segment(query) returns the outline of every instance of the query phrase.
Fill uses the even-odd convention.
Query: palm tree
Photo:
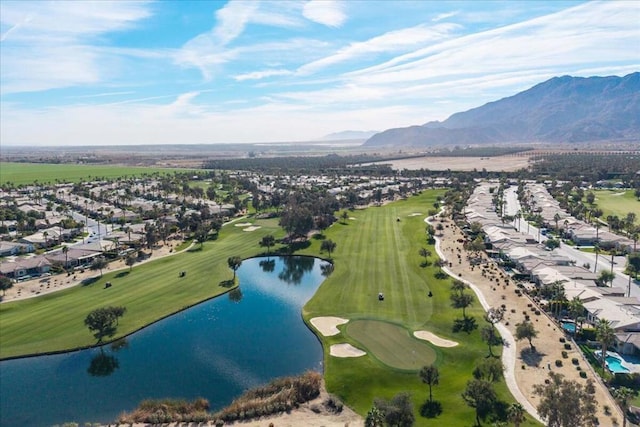
[[[62,249],[62,253],[65,254],[65,269],[68,268],[68,255],[69,247],[67,246],[63,246]]]
[[[432,386],[439,384],[439,372],[437,368],[433,364],[428,366],[423,366],[420,371],[419,375],[423,383],[427,384],[429,387],[429,401],[432,402]]]
[[[594,273],[597,272],[597,266],[599,251],[599,245],[596,241],[594,244],[594,248],[596,256],[594,267]]]
[[[582,302],[576,295],[568,304],[569,312],[574,321],[574,324],[577,324],[578,317],[582,316],[584,312],[584,306]],[[577,329],[574,329],[574,336],[577,331]]]
[[[604,270],[600,272],[599,281],[603,283],[605,287],[608,282],[612,287],[612,283],[615,278],[615,273],[605,270]]]
[[[228,266],[234,271],[233,280],[234,282],[236,277],[236,272],[242,263],[242,259],[238,256],[228,257]]]
[[[558,223],[561,218],[561,216],[556,212],[553,218],[555,222],[555,232],[559,235]]]
[[[617,403],[619,403],[623,413],[623,427],[626,427],[627,419],[626,415],[629,408],[629,400],[637,394],[637,392],[633,390],[626,387],[621,387],[613,390],[613,396]]]
[[[523,406],[519,403],[514,403],[507,409],[507,417],[509,421],[513,422],[515,427],[519,427],[521,423],[525,421],[525,410]]]
[[[599,319],[596,325],[596,336],[597,340],[601,343],[601,355],[603,375],[605,370],[606,364],[606,360],[607,350],[610,345],[615,341],[615,331],[611,326],[609,321],[605,319]]]
[[[628,288],[627,297],[631,297],[630,296],[631,283],[632,275],[636,273],[636,268],[633,264],[629,264],[627,268],[628,278]]]

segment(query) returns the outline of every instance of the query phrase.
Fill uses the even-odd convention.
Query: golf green
[[[436,353],[430,346],[412,337],[407,329],[388,322],[372,320],[355,320],[348,323],[346,329],[347,335],[360,343],[370,353],[381,362],[390,367],[403,370],[418,370],[423,366],[433,364],[436,359]]]

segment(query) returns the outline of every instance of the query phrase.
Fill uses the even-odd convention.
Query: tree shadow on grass
[[[534,348],[528,347],[521,350],[520,355],[521,358],[524,363],[529,366],[539,366],[541,361],[545,354],[539,352]]]
[[[420,416],[427,418],[435,418],[442,413],[442,404],[438,401],[432,401],[426,400],[420,408]]]
[[[314,234],[313,237],[314,240],[325,240],[326,238],[327,237],[323,234],[317,233],[318,234]]]
[[[117,278],[121,278],[125,277],[131,273],[128,271],[122,271],[118,273],[113,277]]]
[[[453,332],[465,332],[469,334],[474,330],[478,328],[478,326],[475,317],[465,317],[462,319],[454,319],[453,329],[452,327]]]
[[[198,244],[198,245],[191,248],[186,251],[190,253],[193,252],[197,252],[202,251],[203,248],[202,245]]]
[[[81,282],[82,286],[88,286],[98,281],[99,277],[88,277],[90,278],[83,279]]]
[[[224,280],[220,282],[219,281],[219,286],[223,287],[228,288],[232,287],[235,283],[236,282],[232,279],[228,279],[230,280]]]

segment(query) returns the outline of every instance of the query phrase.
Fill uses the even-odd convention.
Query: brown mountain
[[[619,140],[628,141],[640,140],[640,73],[636,72],[626,76],[592,77],[586,78],[565,76],[553,78],[515,95],[467,111],[454,114],[442,122],[430,122],[420,126],[390,129],[373,136],[366,141],[366,146],[414,146],[484,144],[518,142],[545,142],[549,143],[609,141]]]

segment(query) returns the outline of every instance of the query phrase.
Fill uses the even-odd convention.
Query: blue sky
[[[348,130],[382,130],[446,119],[450,115],[521,91],[554,76],[624,75],[640,69],[640,1],[512,1],[504,2],[319,0],[305,1],[96,1],[0,1],[0,143],[4,145],[97,145],[301,141],[318,139],[330,133]]]

